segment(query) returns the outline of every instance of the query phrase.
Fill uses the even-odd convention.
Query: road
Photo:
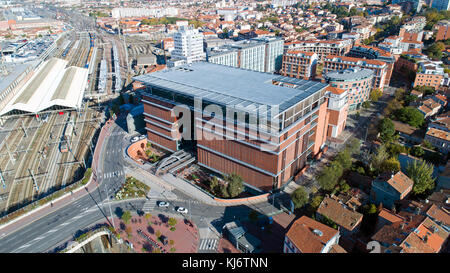
[[[128,164],[123,157],[123,149],[129,142],[125,137],[125,133],[120,126],[115,126],[106,141],[98,169],[99,173],[100,186],[85,196],[69,204],[64,207],[37,220],[6,236],[0,238],[0,253],[18,252],[33,253],[50,251],[62,243],[72,238],[75,233],[99,222],[106,222],[111,213],[115,214],[119,210],[129,210],[136,213],[142,209],[146,199],[126,201],[109,201],[109,199],[125,180],[124,166]],[[163,213],[192,219],[200,229],[206,229],[214,227],[220,232],[220,228],[227,222],[237,219],[245,219],[253,209],[268,211],[274,209],[269,203],[265,202],[249,207],[244,205],[231,207],[213,206],[196,201],[178,190],[173,190],[177,200],[170,200],[171,206],[167,208],[159,208],[155,206],[152,210],[152,214]],[[184,215],[175,211],[174,207],[182,206],[189,209],[190,213]]]

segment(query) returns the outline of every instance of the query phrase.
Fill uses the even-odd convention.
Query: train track
[[[42,150],[45,140],[48,136],[57,115],[51,114],[47,123],[43,123],[40,129],[36,130],[33,136],[33,141],[30,141],[27,147],[27,150],[31,150],[25,155],[20,155],[20,162],[14,177],[16,179],[20,178],[24,178],[30,175],[29,170],[36,171],[39,157],[38,151]],[[7,203],[6,208],[7,209],[21,203],[25,203],[30,200],[33,196],[34,188],[34,184],[31,178],[20,181],[14,181],[12,184]]]

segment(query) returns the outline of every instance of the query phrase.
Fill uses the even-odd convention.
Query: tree
[[[433,165],[426,162],[422,160],[418,160],[411,163],[406,167],[406,175],[414,181],[414,185],[412,190],[414,194],[422,194],[429,190],[434,189],[434,180],[436,180],[432,177],[433,171]]]
[[[391,119],[387,118],[383,118],[378,125],[378,130],[380,134],[380,139],[384,142],[388,142],[393,140],[396,132],[394,124]]]
[[[370,163],[372,168],[378,170],[376,169],[380,169],[382,164],[385,160],[389,158],[389,154],[387,153],[386,148],[384,145],[380,145],[382,146],[379,146],[375,153],[372,154],[371,161]]]
[[[360,148],[361,144],[360,140],[354,137],[351,137],[347,142],[346,148],[348,149],[351,155],[358,154],[360,152]]]
[[[229,193],[228,193],[226,185],[222,184],[220,184],[219,189],[220,196],[224,198],[228,198],[229,197]]]
[[[310,203],[310,205],[309,205],[312,210],[313,211],[315,212],[317,210],[324,198],[324,197],[320,195],[317,195],[313,197]]]
[[[339,184],[339,188],[340,192],[345,193],[349,191],[350,190],[350,186],[347,184],[345,180],[341,180],[341,182]]]
[[[400,109],[396,111],[396,115],[397,119],[408,124],[417,128],[421,128],[420,127],[424,122],[424,115],[416,108],[409,106]]]
[[[232,197],[232,198],[237,196],[242,193],[243,189],[244,191],[243,181],[242,177],[235,173],[233,173],[226,176],[224,180],[228,182],[228,186],[227,188],[229,196]]]
[[[422,147],[418,146],[414,146],[412,149],[412,154],[417,157],[421,157],[423,156],[425,152]]]
[[[123,223],[128,224],[130,220],[132,217],[131,213],[130,211],[126,211],[121,215],[121,219],[125,222]]]
[[[400,144],[393,142],[390,143],[385,146],[387,151],[391,157],[399,157],[397,156],[401,153],[406,153],[408,152],[406,147]]]
[[[392,157],[383,161],[380,168],[382,172],[393,172],[395,173],[399,171],[400,169],[400,163],[397,158]]]
[[[174,218],[169,218],[168,223],[169,225],[173,227],[174,226],[177,224],[177,220]]]
[[[291,198],[295,206],[295,208],[301,208],[308,203],[308,193],[306,192],[304,187],[300,186],[291,194]]]
[[[334,189],[337,183],[339,178],[341,177],[343,173],[343,169],[341,165],[337,162],[336,161],[332,161],[329,166],[325,167],[320,173],[317,178],[317,180],[320,186],[325,190],[330,191]]]
[[[352,158],[349,150],[348,149],[344,149],[337,154],[334,160],[338,162],[342,167],[344,171],[349,169],[351,167],[352,163]]]
[[[375,89],[373,89],[370,93],[370,100],[374,102],[377,102],[382,95],[383,94],[381,90],[377,88]]]
[[[210,184],[209,182],[209,187],[212,192],[214,192],[219,184],[218,178],[215,176],[214,176],[209,180]]]
[[[366,214],[373,214],[377,213],[378,209],[377,211],[377,206],[374,204],[368,204],[363,206],[363,213]]]
[[[402,100],[405,94],[405,90],[402,88],[398,88],[394,93],[394,95],[395,99],[399,101]]]
[[[445,51],[445,44],[441,42],[435,42],[425,50],[425,51],[428,56],[429,57],[433,59],[438,59],[438,60],[442,58],[442,52]]]

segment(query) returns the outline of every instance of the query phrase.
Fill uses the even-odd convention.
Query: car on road
[[[186,208],[182,207],[177,207],[176,210],[177,212],[185,214],[189,212],[188,211]]]
[[[140,137],[139,135],[139,140],[145,139],[146,137],[146,135],[141,135]]]
[[[131,140],[132,143],[137,142],[139,139],[139,137],[135,136],[137,137],[133,137]]]
[[[168,202],[160,201],[159,203],[158,201],[158,206],[161,207],[169,207],[170,204]]]

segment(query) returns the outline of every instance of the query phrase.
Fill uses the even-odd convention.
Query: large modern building
[[[235,43],[223,45],[223,46],[207,51],[207,61],[213,63],[236,67],[255,71],[272,73],[280,70],[281,69],[284,40],[282,38],[274,37],[263,37],[259,38],[253,38],[249,40],[243,40]]]
[[[368,101],[372,87],[373,76],[374,74],[372,70],[367,69],[363,69],[355,67],[344,70],[338,71],[331,71],[324,75],[324,80],[332,86],[341,89],[348,91],[348,98],[349,110],[354,110],[359,108],[363,102]]]
[[[331,71],[335,71],[344,70],[348,68],[358,67],[372,70],[374,73],[373,88],[377,88],[383,91],[384,87],[385,80],[387,72],[387,63],[377,60],[350,57],[330,55],[325,58],[324,62],[323,73],[325,74]]]
[[[225,174],[235,172],[242,176],[247,185],[267,192],[281,187],[305,167],[306,163],[322,149],[327,135],[326,117],[327,113],[327,84],[241,69],[204,62],[199,62],[189,65],[172,68],[133,78],[147,87],[143,95],[144,113],[149,141],[155,145],[172,152],[180,149],[191,148],[197,153],[198,164],[214,171]],[[184,112],[177,111],[179,105],[187,106]]]
[[[180,25],[180,28],[178,32],[174,34],[174,49],[171,54],[171,58],[169,62],[168,61],[168,66],[173,67],[182,64],[190,63],[198,61],[202,61],[206,59],[206,55],[203,49],[203,34],[198,31],[199,30],[193,28],[186,25]]]

